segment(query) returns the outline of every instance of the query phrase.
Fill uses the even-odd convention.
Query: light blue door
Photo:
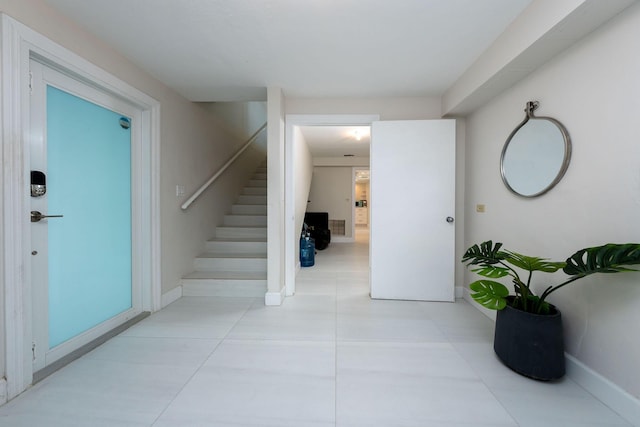
[[[121,100],[40,64],[32,60],[33,88],[31,103],[31,136],[30,169],[43,174],[46,180],[46,193],[31,196],[32,286],[33,299],[34,373],[128,320],[140,312],[138,281],[133,280],[136,269],[132,262],[132,151],[132,133],[135,129],[135,110]]]
[[[119,114],[51,86],[47,86],[47,184],[48,210],[53,213],[61,212],[63,217],[48,220],[49,270],[48,288],[49,304],[49,347],[52,348],[126,310],[131,308],[131,144],[130,119]]]

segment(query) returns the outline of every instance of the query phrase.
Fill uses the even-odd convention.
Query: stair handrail
[[[181,209],[185,210],[198,198],[240,155],[253,143],[260,133],[266,129],[267,123],[265,122],[244,144],[219,170],[196,191],[181,205]]]

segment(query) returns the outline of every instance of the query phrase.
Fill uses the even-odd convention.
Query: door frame
[[[141,169],[141,180],[132,186],[142,197],[140,213],[131,221],[147,226],[139,228],[141,244],[137,261],[142,264],[142,310],[155,311],[161,307],[160,277],[160,220],[159,216],[160,120],[160,103],[147,95],[81,57],[6,15],[1,14],[2,125],[1,146],[4,169],[0,179],[2,194],[0,237],[2,256],[0,263],[1,290],[4,304],[0,332],[5,343],[4,351],[0,356],[0,368],[4,363],[6,381],[0,381],[0,404],[18,395],[32,383],[33,369],[31,360],[32,320],[30,233],[28,182],[29,178],[29,152],[27,140],[29,136],[29,60],[33,57],[84,82],[118,97],[140,109],[142,118],[139,163],[135,166]]]
[[[284,265],[284,283],[286,296],[293,296],[295,292],[296,262],[297,256],[295,252],[296,241],[299,237],[299,230],[295,230],[295,210],[296,204],[294,182],[294,143],[294,128],[301,126],[370,126],[375,121],[380,120],[380,116],[376,114],[327,115],[309,114],[300,115],[296,114],[287,114],[285,118],[285,181],[284,234],[285,238],[284,249],[285,258]]]

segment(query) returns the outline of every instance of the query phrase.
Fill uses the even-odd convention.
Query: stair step
[[[265,195],[240,195],[237,200],[237,204],[260,205],[266,205],[267,203],[267,196]]]
[[[267,280],[267,273],[259,271],[237,271],[221,270],[219,271],[195,271],[187,275],[182,279],[197,280]]]
[[[267,186],[267,180],[259,180],[253,179],[248,182],[247,187],[256,188],[266,188]]]
[[[264,297],[267,290],[267,280],[231,280],[211,279],[207,280],[189,279],[182,279],[182,296],[206,296],[229,297]]]
[[[253,195],[266,196],[267,194],[267,188],[265,187],[245,187],[243,191],[242,190],[242,195]]]
[[[240,204],[232,205],[231,214],[244,215],[267,215],[267,204],[261,205],[252,205]]]
[[[226,226],[267,226],[267,215],[225,215],[223,225]]]
[[[215,237],[220,239],[229,238],[267,238],[267,227],[234,227],[220,226],[216,228]]]
[[[267,264],[266,254],[213,254],[207,253],[197,257],[194,262],[195,271],[253,271],[266,272]]]
[[[267,254],[267,244],[266,239],[224,239],[226,240],[217,239],[215,240],[210,240],[205,243],[205,251],[213,253],[225,253],[236,254],[240,253],[244,254],[251,253]]]
[[[223,226],[216,227],[215,237],[205,243],[206,252],[195,258],[194,263],[195,271],[183,277],[181,281],[183,296],[264,297],[267,290],[267,171],[265,161],[257,170],[239,197],[236,204],[232,205],[230,214],[224,216]]]
[[[222,271],[208,272],[196,271],[184,277],[181,282],[182,288],[182,292],[184,296],[212,296],[235,297],[263,297],[267,289],[267,285],[266,272],[252,272]]]

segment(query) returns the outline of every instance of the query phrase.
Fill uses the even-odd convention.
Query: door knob
[[[448,223],[452,223],[454,222],[454,218],[450,216],[449,215],[446,219],[446,220]]]
[[[45,218],[62,217],[64,216],[62,215],[45,215],[38,211],[31,211],[31,222],[38,222]]]

